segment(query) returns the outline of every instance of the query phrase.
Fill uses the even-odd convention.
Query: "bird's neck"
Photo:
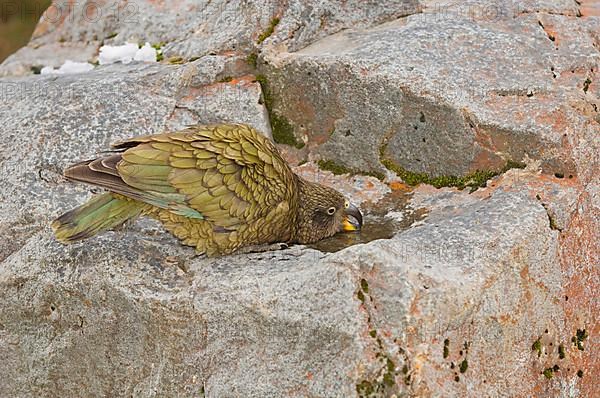
[[[316,205],[315,201],[317,201],[318,184],[313,183],[306,180],[301,177],[297,176],[298,196],[297,223],[298,228],[295,232],[295,241],[302,243],[306,243],[314,240],[313,237],[315,233],[310,209],[313,209]]]

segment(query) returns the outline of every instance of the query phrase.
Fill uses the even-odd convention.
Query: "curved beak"
[[[361,229],[363,222],[363,218],[362,214],[357,207],[351,204],[346,208],[344,212],[344,216],[342,224],[343,230],[347,232],[356,231]]]

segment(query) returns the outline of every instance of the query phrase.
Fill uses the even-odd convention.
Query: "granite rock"
[[[54,2],[56,8],[74,4],[68,12],[44,16],[30,45],[0,65],[0,279],[0,396],[171,396],[190,397],[593,396],[598,391],[593,374],[599,374],[600,179],[598,18],[589,2],[553,1],[494,2],[424,1],[361,2],[180,1],[171,3],[139,0],[134,2]],[[210,259],[197,256],[149,218],[67,247],[54,241],[48,222],[98,190],[64,180],[62,170],[72,162],[94,156],[118,139],[216,121],[246,122],[274,138],[291,132],[304,148],[278,144],[288,158],[301,176],[335,187],[354,199],[366,215],[362,234],[339,236],[312,246]],[[66,59],[93,61],[97,47],[131,40],[162,42],[165,56],[183,58],[160,63],[99,66],[86,74],[33,77],[30,68],[44,62],[58,67]],[[428,186],[408,187],[381,162],[435,175],[462,174],[478,169],[500,169],[507,160],[527,162],[526,169],[507,171],[473,192]],[[256,43],[277,17],[279,22],[270,36]],[[331,160],[333,172],[318,169],[319,160]],[[256,66],[246,57],[258,53]]]

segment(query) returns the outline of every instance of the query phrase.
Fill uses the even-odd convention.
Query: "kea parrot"
[[[82,240],[122,224],[141,215],[147,215],[160,221],[166,229],[187,245],[194,246],[199,254],[214,256],[229,254],[242,248],[257,247],[279,243],[309,244],[343,231],[358,231],[362,225],[362,213],[341,194],[332,188],[308,181],[293,173],[273,143],[251,127],[241,124],[193,125],[181,131],[136,137],[114,144],[114,150],[99,158],[78,163],[66,169],[64,175],[69,179],[102,187],[109,192],[96,195],[86,203],[58,217],[52,225],[57,240],[66,243]]]

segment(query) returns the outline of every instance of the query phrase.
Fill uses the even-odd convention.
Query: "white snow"
[[[157,62],[157,50],[147,43],[140,49],[136,43],[126,43],[125,45],[117,46],[113,46],[107,45],[100,48],[99,59],[99,64],[104,65],[119,62],[127,64],[133,61],[152,62]],[[75,62],[68,60],[58,69],[51,66],[47,66],[41,69],[40,73],[44,75],[53,74],[71,74],[88,72],[94,69],[94,65],[86,62]]]
[[[94,69],[94,65],[86,62],[75,62],[68,60],[67,59],[63,65],[60,68],[56,69],[51,66],[47,66],[41,69],[40,73],[43,75],[48,74],[71,74],[84,73],[90,71]]]
[[[102,65],[115,63],[120,61],[125,64],[130,63],[138,50],[138,45],[134,43],[127,43],[121,46],[116,46],[106,45],[100,48],[99,59],[99,64]]]
[[[145,45],[137,51],[134,57],[135,62],[136,61],[151,62],[157,62],[157,50],[150,45],[149,43],[145,43]]]
[[[127,43],[120,46],[114,46],[106,45],[100,48],[99,59],[99,64],[102,65],[110,64],[118,62],[125,64],[132,62],[132,60],[148,62],[157,62],[157,51],[148,42],[140,49],[136,43]]]

